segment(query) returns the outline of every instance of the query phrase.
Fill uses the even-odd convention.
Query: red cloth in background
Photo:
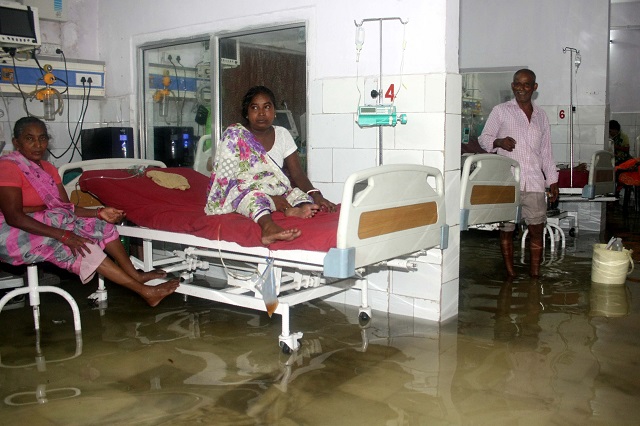
[[[570,169],[559,170],[558,186],[561,188],[581,188],[585,187],[588,183],[589,171],[581,171],[573,170],[573,185],[571,185],[571,180]]]
[[[182,175],[189,181],[190,188],[185,191],[165,188],[158,185],[145,175],[133,176],[129,170],[106,170],[84,171],[80,179],[80,188],[95,195],[105,205],[116,207],[125,211],[129,220],[139,226],[161,230],[189,234],[213,240],[221,240],[235,242],[242,246],[249,247],[262,246],[260,227],[253,221],[237,213],[207,216],[204,212],[209,178],[198,172],[187,168],[152,169]],[[272,215],[275,222],[286,229],[295,227],[301,230],[302,236],[292,241],[278,241],[268,247],[273,250],[286,249],[298,249],[325,252],[336,246],[336,238],[339,213],[318,212],[313,218],[307,219],[285,217],[283,213],[277,212]]]

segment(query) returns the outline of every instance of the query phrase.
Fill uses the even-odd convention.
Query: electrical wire
[[[392,105],[394,104],[395,100],[400,92],[403,85],[402,80],[403,82],[403,72],[405,55],[406,45],[406,22],[402,22],[403,28],[402,52],[400,67],[400,81],[398,89],[394,95],[394,96],[392,100]]]
[[[15,55],[11,55],[14,71],[14,75],[16,83],[11,85],[18,90],[23,100],[23,104],[25,111],[29,117],[31,115],[28,110],[27,101],[25,94],[21,89],[17,71]],[[17,88],[16,86],[17,83]]]
[[[182,122],[181,112],[179,107],[181,102],[180,87],[178,73],[176,64],[174,63],[171,55],[168,55],[168,60],[171,64],[173,66],[176,83],[177,92],[176,109],[176,121],[178,126],[181,126]]]

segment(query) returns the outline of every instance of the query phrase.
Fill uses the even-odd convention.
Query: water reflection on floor
[[[638,404],[640,368],[637,360],[640,337],[638,272],[634,272],[625,286],[605,287],[590,283],[591,247],[601,236],[583,234],[569,241],[564,255],[546,256],[542,280],[530,280],[525,265],[517,266],[518,277],[510,282],[503,280],[497,236],[489,232],[469,231],[462,235],[460,315],[456,320],[441,324],[376,313],[368,327],[362,329],[357,322],[357,309],[336,307],[320,302],[294,308],[291,323],[305,332],[300,351],[284,356],[276,344],[281,322],[253,312],[175,296],[152,310],[126,291],[110,288],[109,308],[104,312],[80,303],[83,326],[82,341],[75,340],[70,313],[55,296],[43,296],[43,329],[38,356],[29,308],[4,311],[0,314],[0,395],[2,424],[229,424],[330,425],[347,424],[398,425],[429,424],[635,424],[640,415]],[[63,281],[62,285],[80,301],[94,289]]]

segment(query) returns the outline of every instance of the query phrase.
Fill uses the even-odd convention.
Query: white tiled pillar
[[[407,124],[382,128],[383,164],[411,163],[437,167],[444,175],[447,223],[450,227],[447,250],[431,249],[426,255],[418,257],[418,270],[409,272],[386,270],[375,271],[368,276],[370,284],[369,303],[374,310],[438,321],[443,321],[456,315],[458,311],[459,257],[460,248],[459,225],[461,110],[461,76],[457,74],[433,73],[434,74],[402,76],[402,92],[395,102],[398,113],[407,114]],[[327,188],[341,189],[348,175],[360,169],[377,165],[378,128],[361,128],[357,125],[355,106],[358,102],[358,93],[355,78],[322,80],[322,89],[315,83],[314,88],[322,93],[322,103],[312,115],[313,152],[331,151],[331,155],[322,152],[322,158],[331,158],[331,182],[326,182]],[[309,173],[314,183],[322,176],[328,179],[327,164],[310,163]],[[328,299],[336,302],[359,305],[359,292],[354,291]],[[399,76],[383,77],[383,85],[400,80]]]

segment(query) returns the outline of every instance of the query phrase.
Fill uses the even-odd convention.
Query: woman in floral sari
[[[272,125],[275,115],[275,96],[271,90],[263,86],[257,86],[250,89],[244,97],[242,105],[242,113],[247,121],[247,126],[236,124],[229,126],[224,133],[215,154],[214,166],[209,185],[207,203],[204,210],[208,214],[222,214],[237,212],[253,220],[261,226],[262,244],[267,245],[279,240],[291,240],[300,236],[300,230],[296,228],[284,229],[272,221],[271,212],[282,211],[287,216],[312,218],[318,210],[335,211],[336,206],[324,198],[319,190],[314,187],[303,172],[297,153],[297,147],[287,130],[281,127]],[[285,163],[296,186],[292,186],[291,182],[281,169]]]
[[[13,143],[16,151],[0,158],[0,261],[15,265],[47,261],[78,275],[83,283],[90,281],[96,272],[113,282],[128,288],[142,296],[150,306],[155,306],[165,297],[174,292],[179,284],[177,279],[153,286],[143,284],[148,281],[167,276],[163,271],[139,272],[132,264],[120,240],[114,224],[124,220],[124,212],[111,207],[88,209],[71,204],[55,167],[43,159],[48,147],[49,137],[44,122],[34,117],[25,117],[15,122]],[[115,260],[108,258],[105,252]]]

